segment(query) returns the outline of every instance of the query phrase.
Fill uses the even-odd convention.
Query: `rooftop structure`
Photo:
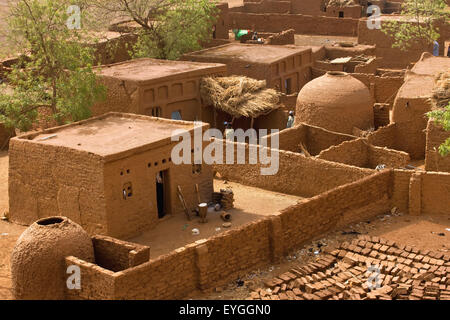
[[[222,75],[226,74],[226,65],[214,63],[198,63],[194,62],[162,60],[143,58],[101,67],[98,72],[102,81],[108,89],[107,101],[92,106],[92,114],[98,115],[112,111],[140,114],[172,119],[197,120],[202,120],[202,106],[199,89],[201,77]]]
[[[58,215],[66,216],[78,223],[90,234],[103,234],[121,238],[132,237],[157,224],[160,219],[167,215],[183,213],[184,209],[177,194],[181,188],[189,211],[197,207],[199,195],[207,202],[212,194],[212,173],[208,165],[195,166],[188,164],[175,165],[172,161],[171,153],[176,142],[171,141],[172,132],[177,129],[183,129],[193,135],[194,126],[192,122],[170,120],[127,114],[110,113],[105,115],[76,123],[14,138],[10,144],[9,174],[10,216],[12,221],[25,224],[29,224],[40,218]],[[199,185],[197,195],[194,185]],[[208,124],[203,124],[202,129],[208,128]]]
[[[310,67],[312,63],[312,51],[310,47],[267,45],[233,43],[217,47],[202,50],[184,55],[182,59],[186,60],[202,62],[213,62],[227,64],[228,75],[242,75],[257,79],[266,81],[268,87],[276,88],[280,91],[289,94],[297,92],[309,81],[311,72]]]

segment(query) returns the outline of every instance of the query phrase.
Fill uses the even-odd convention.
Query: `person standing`
[[[226,140],[234,141],[234,130],[229,122],[224,122],[225,127],[224,136]]]
[[[433,46],[433,55],[435,56],[439,56],[439,43],[435,40],[434,39]]]
[[[294,117],[294,113],[295,112],[291,111],[290,110],[287,123],[286,128],[292,128],[294,123],[295,118]]]

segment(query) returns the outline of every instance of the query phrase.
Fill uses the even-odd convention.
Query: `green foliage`
[[[403,50],[407,50],[413,46],[419,46],[425,50],[436,40],[440,37],[439,33],[439,29],[436,25],[436,21],[449,16],[445,11],[446,5],[445,0],[405,0],[402,5],[401,15],[404,16],[399,20],[382,21],[382,32],[394,38],[394,42],[393,47]]]
[[[432,111],[427,114],[428,116],[436,121],[436,123],[442,126],[444,130],[449,131],[450,131],[450,102],[445,108],[437,110]],[[442,156],[447,156],[450,152],[450,138],[449,138],[439,147],[439,151]]]
[[[175,60],[185,53],[196,50],[201,49],[201,42],[209,40],[212,34],[212,29],[216,19],[217,11],[215,1],[207,0],[95,0],[90,4],[100,17],[118,17],[134,21],[141,27],[133,30],[139,39],[132,48],[131,53],[134,58],[146,57]]]
[[[72,2],[68,0],[20,0],[11,7],[11,14],[8,20],[8,40],[15,49],[22,54],[18,63],[13,66],[13,70],[8,76],[9,90],[4,86],[0,90],[0,120],[10,127],[28,131],[37,118],[39,108],[46,108],[54,119],[60,124],[70,121],[76,121],[90,117],[90,106],[96,102],[106,98],[106,88],[98,83],[93,69],[94,55],[94,49],[86,44],[88,37],[85,31],[81,29],[68,29],[67,22],[71,16],[66,12]]]

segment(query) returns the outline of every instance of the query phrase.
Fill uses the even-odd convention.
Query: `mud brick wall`
[[[201,201],[209,203],[213,190],[213,175],[211,166],[202,163],[200,174],[192,171],[192,165],[175,165],[171,160],[171,153],[176,142],[159,148],[155,148],[106,163],[104,172],[106,189],[105,193],[108,200],[107,204],[108,218],[108,235],[123,239],[137,235],[142,231],[155,226],[158,222],[156,190],[156,174],[160,171],[167,171],[166,188],[167,201],[165,205],[169,213],[184,215],[184,211],[177,195],[177,187],[180,186],[189,210],[195,209],[198,203],[195,184],[198,184]],[[132,187],[133,195],[124,200],[122,194],[123,186],[130,183]]]
[[[80,225],[90,234],[103,234],[107,233],[103,172],[104,164],[101,157],[81,151],[25,140],[18,137],[10,140],[9,161],[9,195],[10,217],[12,222],[28,225],[41,218],[59,215],[64,215]]]
[[[274,134],[269,135],[264,139],[268,139],[268,146],[270,146],[272,137],[278,136],[279,142],[279,149],[294,152],[300,152],[299,144],[303,143],[306,148],[311,155],[318,155],[323,150],[327,149],[332,146],[341,144],[342,142],[356,139],[356,137],[350,135],[334,132],[318,127],[302,123],[299,125],[292,128],[286,129]]]
[[[66,289],[66,298],[70,300],[88,300],[92,299],[101,300],[110,300],[115,298],[115,284],[116,274],[112,271],[103,268],[97,265],[82,260],[72,256],[70,256],[65,258],[66,267],[72,266],[76,266],[80,268],[81,282],[80,284],[81,288],[80,290],[72,290]]]
[[[324,13],[321,9],[321,1],[319,0],[291,0],[292,6],[292,13],[296,13],[312,15],[323,15]]]
[[[228,231],[225,233],[211,238],[206,241],[203,250],[199,253],[206,256],[203,260],[202,271],[200,284],[201,288],[206,288],[215,283],[219,285],[224,284],[224,280],[236,277],[239,273],[260,265],[271,260],[270,229],[269,231],[270,224],[269,219],[264,219],[259,221],[250,223],[238,229]]]
[[[307,128],[306,133],[306,138],[305,145],[311,155],[318,155],[321,151],[326,149],[334,145],[342,144],[342,142],[349,141],[355,139],[355,137],[351,135],[339,133],[327,130],[316,126],[309,125],[303,124]]]
[[[421,176],[421,214],[429,214],[448,215],[450,212],[450,173],[441,173],[427,172]]]
[[[393,38],[383,33],[382,30],[376,29],[371,29],[367,28],[367,20],[364,19],[359,20],[358,33],[358,43],[365,44],[376,45],[376,57],[383,57],[379,64],[384,67],[393,68],[405,68],[411,63],[418,61],[424,51],[432,52],[432,45],[426,51],[421,45],[414,45],[406,51],[402,51],[397,48],[392,48]],[[449,25],[444,23],[436,25],[439,29],[440,37],[438,40],[440,47],[440,55],[444,55],[444,42],[450,37],[450,29]]]
[[[372,45],[376,45],[376,56],[382,58],[380,61],[380,66],[390,68],[406,68],[410,63],[418,61],[424,50],[419,46],[414,46],[407,51],[402,51],[397,48],[392,48],[393,38],[388,35],[386,35],[380,30],[367,28],[367,19],[362,19],[359,21],[358,32],[358,43]]]
[[[390,105],[388,104],[381,103],[378,103],[374,104],[374,122],[375,130],[376,130],[381,127],[389,125],[390,121],[389,116]]]
[[[396,150],[378,147],[370,145],[368,146],[369,150],[369,168],[376,168],[378,165],[383,164],[387,166],[393,168],[404,167],[410,162],[410,158],[408,153]]]
[[[375,56],[375,46],[367,45],[357,45],[353,47],[333,46],[324,46],[325,54],[321,59],[327,58],[330,60],[343,57],[354,57],[362,55],[369,56]]]
[[[148,247],[128,242],[105,236],[96,235],[92,238],[94,249],[96,264],[106,269],[117,272],[149,261],[150,251]]]
[[[348,222],[369,218],[387,211],[390,207],[390,203],[392,171],[387,170],[349,184],[334,189],[309,199],[303,201],[295,205],[281,211],[281,219],[283,228],[283,232],[285,251],[289,251],[307,240],[331,230],[334,227],[339,224],[343,224],[343,221]]]
[[[358,139],[356,140],[343,142],[342,144],[328,148],[320,153],[317,158],[329,161],[337,162],[349,165],[360,167],[369,167],[369,150],[368,146],[364,143],[363,139]]]
[[[410,181],[413,171],[407,170],[394,170],[393,187],[393,191],[392,200],[393,206],[397,207],[400,211],[404,212],[408,212],[409,204],[409,187]]]
[[[404,77],[398,76],[394,77],[378,76],[373,74],[365,73],[353,73],[352,76],[364,83],[369,89],[374,88],[372,91],[375,102],[380,103],[387,103],[393,105],[394,100],[400,88],[404,82]]]
[[[397,125],[395,123],[379,128],[374,132],[368,135],[367,138],[369,143],[375,146],[383,147],[387,147],[393,149],[397,149],[396,146],[396,139]]]
[[[264,13],[268,14],[275,13],[289,13],[291,9],[291,1],[269,0],[261,0],[259,1],[253,1],[249,2],[245,1],[244,2],[243,6],[235,7],[230,8],[230,12],[258,13]]]
[[[313,158],[308,158],[298,153],[279,150],[279,169],[277,173],[273,175],[261,175],[260,167],[267,168],[269,165],[253,164],[248,164],[249,146],[245,145],[245,153],[247,157],[245,164],[236,164],[232,165],[222,164],[215,164],[213,167],[224,179],[240,183],[273,191],[304,197],[311,197],[334,188],[341,185],[352,182],[372,174],[373,170],[359,168]],[[232,144],[234,149],[234,157],[236,160],[237,147],[238,143],[227,142],[227,145]],[[273,149],[270,152],[278,152]]]
[[[390,168],[394,168],[406,166],[410,159],[407,153],[395,150],[372,146],[364,139],[360,138],[352,141],[346,141],[339,145],[333,146],[321,152],[318,157],[320,159],[347,164],[353,166],[369,168],[375,169],[378,165],[383,164]]]
[[[115,290],[114,295],[114,299],[180,299],[198,288],[198,273],[196,251],[197,244],[194,244],[178,249],[171,253],[161,256],[156,259],[133,268],[122,271],[117,274],[114,285]]]
[[[297,14],[281,14],[275,13],[268,15],[262,14],[235,12],[230,12],[230,24],[233,29],[252,29],[263,32],[279,32],[290,29],[294,29],[296,34],[334,35],[345,36],[356,36],[358,27],[358,19],[350,18],[341,18],[318,16],[313,16]]]
[[[291,29],[276,34],[274,34],[268,37],[266,43],[267,44],[274,45],[278,45],[295,44],[295,30]]]
[[[428,123],[426,133],[426,150],[425,169],[429,171],[450,172],[450,156],[443,157],[443,156],[439,154],[439,146],[444,143],[446,139],[450,138],[450,132],[443,129],[440,125],[436,124],[433,120],[429,120]]]
[[[450,211],[450,173],[424,172],[419,172],[404,170],[395,170],[394,173],[393,187],[392,204],[402,211],[409,214],[418,215],[424,214],[429,215],[448,215]]]

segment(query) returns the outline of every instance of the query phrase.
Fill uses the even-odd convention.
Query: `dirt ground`
[[[423,249],[444,252],[450,252],[450,232],[446,229],[450,228],[450,214],[443,216],[422,216],[416,217],[405,215],[401,213],[383,215],[371,220],[349,226],[344,229],[334,231],[306,244],[296,251],[291,253],[278,264],[269,264],[259,269],[241,275],[244,284],[233,281],[229,285],[207,293],[194,292],[187,298],[202,299],[242,299],[247,298],[251,290],[261,286],[263,279],[272,278],[296,266],[305,264],[320,257],[320,251],[325,247],[332,249],[337,247],[344,241],[350,241],[359,234],[365,234],[382,237],[386,239]],[[181,215],[177,217],[170,217],[160,225],[160,229],[155,229],[133,240],[142,243],[150,244],[152,257],[177,248],[187,243],[202,239],[224,231],[218,212],[208,213],[208,223],[202,225],[195,219],[189,222]],[[287,206],[296,202],[299,198],[266,191],[261,192],[254,188],[216,180],[214,186],[216,190],[226,187],[232,187],[235,194],[235,209],[229,211],[233,214],[232,227],[244,224],[265,215],[272,214]],[[11,299],[10,264],[10,255],[17,239],[26,227],[17,225],[0,220],[0,299]],[[0,152],[0,217],[8,207],[8,157],[7,152]],[[197,228],[201,231],[199,235],[193,236],[191,232],[192,228]],[[170,241],[162,240],[166,238],[170,230]]]
[[[219,234],[230,229],[222,227],[224,222],[220,217],[220,211],[209,210],[207,217],[208,223],[200,223],[198,216],[188,222],[184,215],[176,215],[169,217],[154,228],[135,238],[129,239],[129,241],[150,246],[150,253],[152,259],[190,243]],[[230,188],[234,191],[235,209],[226,211],[232,215],[232,224],[231,228],[235,228],[252,221],[258,220],[265,216],[273,214],[298,202],[301,198],[293,196],[272,192],[261,189],[246,186],[236,183],[214,180],[214,190],[218,192],[222,189]],[[196,235],[191,234],[194,228],[198,229],[200,233]]]
[[[298,250],[291,253],[278,264],[270,264],[242,275],[237,279],[226,286],[213,289],[208,292],[194,292],[187,298],[192,299],[221,300],[233,299],[246,299],[253,290],[264,287],[263,282],[264,280],[273,278],[295,267],[305,265],[320,258],[322,249],[336,249],[343,241],[351,241],[361,234],[366,234],[370,236],[376,236],[402,244],[413,246],[419,249],[423,249],[446,253],[450,252],[450,230],[450,213],[445,216],[423,216],[415,217],[400,213],[395,215],[389,213],[375,218],[371,221],[366,221],[332,232],[306,244]]]

